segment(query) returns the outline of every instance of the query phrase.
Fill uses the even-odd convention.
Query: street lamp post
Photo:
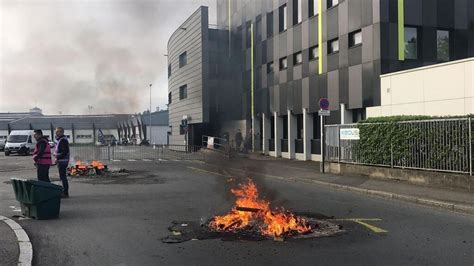
[[[150,126],[149,133],[149,141],[151,145],[152,142],[152,137],[151,139],[152,133],[152,122],[151,109],[152,93],[152,84],[149,84],[150,90],[150,99],[149,116],[149,128]]]

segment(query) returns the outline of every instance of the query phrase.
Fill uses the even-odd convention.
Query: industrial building
[[[102,137],[105,142],[110,143],[113,139],[120,141],[125,138],[130,142],[138,144],[144,139],[149,139],[150,129],[152,133],[152,138],[151,143],[160,144],[167,144],[168,134],[169,129],[168,122],[168,110],[153,112],[151,113],[152,122],[150,128],[149,112],[134,115],[128,114],[85,115],[43,115],[39,108],[29,110],[31,112],[15,113],[0,113],[0,139],[6,139],[10,132],[14,130],[26,130],[41,129],[44,135],[51,139],[54,137],[54,131],[56,127],[61,127],[65,129],[65,134],[71,143],[76,144],[97,144]]]
[[[191,134],[193,139],[200,139],[200,135],[229,136],[231,140],[237,129],[252,138],[253,148],[273,156],[305,160],[319,160],[320,148],[320,134],[319,99],[328,98],[331,114],[325,121],[332,124],[356,122],[368,116],[367,108],[381,106],[383,102],[382,78],[393,73],[474,57],[474,2],[466,0],[299,0],[262,1],[240,0],[217,0],[217,25],[212,27],[218,40],[209,41],[210,27],[207,22],[207,8],[201,8],[176,30],[168,44],[169,64],[170,124],[173,128],[171,139],[184,139],[185,134]],[[211,79],[210,71],[215,69],[212,77],[219,85],[213,89],[207,82]],[[186,132],[179,129],[184,118],[189,118]],[[217,59],[211,60],[208,50],[213,50],[219,55]],[[189,78],[192,72],[197,75],[198,85]],[[203,111],[202,118],[191,110]],[[187,64],[181,64],[183,58],[187,58]],[[200,25],[195,31],[193,25]],[[202,129],[193,132],[192,128]]]

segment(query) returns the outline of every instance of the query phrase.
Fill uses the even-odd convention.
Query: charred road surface
[[[301,182],[290,178],[295,177],[309,177],[317,171],[317,166],[302,163],[302,167],[292,167],[285,165],[284,161],[264,160],[258,161],[240,160],[235,162],[211,163],[165,161],[160,163],[139,161],[127,162],[115,162],[108,167],[127,168],[128,174],[106,178],[73,178],[71,182],[71,197],[62,201],[60,219],[43,221],[16,219],[24,228],[32,240],[34,251],[34,265],[277,265],[335,265],[342,264],[363,265],[372,264],[395,265],[419,264],[428,265],[472,265],[474,258],[473,247],[474,217],[467,215],[421,207],[413,204],[369,197]],[[341,232],[325,236],[277,241],[273,239],[248,239],[215,235],[211,237],[191,237],[186,241],[170,244],[162,240],[171,235],[191,234],[202,231],[201,225],[216,215],[223,215],[231,209],[235,201],[230,189],[251,177],[259,189],[259,196],[270,202],[271,207],[282,207],[299,215],[316,218],[341,227]],[[16,215],[19,204],[15,201],[9,178],[14,177],[32,178],[35,173],[31,166],[30,157],[0,157],[0,214],[9,217]],[[51,167],[53,180],[57,180],[57,168]]]

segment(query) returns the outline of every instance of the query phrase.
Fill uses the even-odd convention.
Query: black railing
[[[311,142],[311,153],[314,154],[321,154],[321,143],[320,139],[312,139]]]
[[[269,151],[275,151],[275,140],[273,139],[269,139]]]
[[[281,139],[281,151],[284,152],[288,152],[288,139]]]
[[[304,153],[304,144],[303,139],[295,139],[295,152],[298,153]]]

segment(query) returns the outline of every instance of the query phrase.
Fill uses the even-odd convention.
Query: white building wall
[[[168,144],[168,132],[170,132],[170,127],[168,126],[152,126],[151,129],[151,135],[150,134],[150,126],[146,126],[146,135],[151,137],[150,142],[152,144]]]
[[[381,76],[381,106],[375,107],[367,108],[367,117],[391,116],[400,115],[417,115],[446,116],[463,115],[474,113],[474,58],[462,60],[404,71]]]
[[[6,137],[8,136],[8,130],[0,130],[0,137]],[[1,139],[3,138],[0,138]]]
[[[93,136],[94,138],[93,133],[94,133],[92,129],[79,129],[81,130],[76,129],[75,132],[75,136],[74,143],[81,144],[90,144],[94,143]],[[85,137],[86,136],[88,136],[88,138]],[[85,136],[84,137],[81,137],[81,136]],[[71,137],[72,139],[72,136]]]

